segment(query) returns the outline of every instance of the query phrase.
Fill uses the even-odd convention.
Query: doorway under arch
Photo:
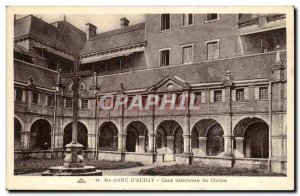
[[[87,149],[88,141],[88,131],[86,127],[83,123],[79,122],[78,123],[78,128],[77,139],[78,143],[82,144],[84,146],[83,150]],[[64,149],[66,148],[65,146],[70,143],[72,142],[72,122],[71,122],[67,124],[64,129],[64,134],[63,145]]]
[[[30,148],[33,149],[46,150],[50,148],[51,148],[51,132],[52,128],[50,124],[47,120],[43,119],[39,119],[34,122],[31,127],[30,130],[31,135],[30,136]]]

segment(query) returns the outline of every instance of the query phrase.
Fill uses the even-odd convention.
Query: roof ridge
[[[108,31],[97,34],[92,38],[88,41],[91,41],[107,37],[116,36],[114,35],[126,33],[133,31],[139,30],[143,28],[146,28],[144,27],[139,27],[141,28],[131,29],[124,29],[121,28],[115,29]],[[131,28],[136,27],[140,25],[145,24],[145,22],[141,22],[143,23],[138,23],[127,27]],[[115,31],[120,31],[122,32],[113,34],[109,35],[106,35],[106,36],[102,34],[108,34],[113,32]],[[124,30],[123,32],[122,30],[123,30]],[[127,30],[126,32],[125,30]]]

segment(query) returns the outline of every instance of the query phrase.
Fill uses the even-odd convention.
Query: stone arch
[[[234,148],[236,152],[236,154],[242,156],[242,157],[253,158],[268,158],[269,156],[269,125],[263,119],[257,118],[244,118],[237,123],[234,129],[235,143]],[[242,137],[242,140],[238,139]]]
[[[98,145],[99,149],[105,151],[116,151],[118,148],[118,129],[116,125],[112,122],[110,121],[109,121],[102,123],[103,124],[99,127],[98,142],[99,140]]]
[[[180,125],[178,126],[177,126],[174,132],[174,152],[175,154],[179,154],[183,153],[184,148],[183,145],[184,145],[183,142],[183,131]]]
[[[149,137],[145,137],[148,135],[148,130],[146,126],[143,122],[139,121],[131,121],[127,126],[125,130],[126,136],[126,150],[129,152],[146,152],[147,150],[147,146],[148,142],[146,139]]]
[[[155,131],[157,140],[156,139],[156,143],[160,142],[161,143],[157,146],[162,148],[156,148],[158,152],[158,153],[165,154],[182,153],[183,151],[183,130],[181,126],[177,121],[173,120],[165,120],[161,122],[160,123]],[[160,137],[162,138],[160,140],[159,136]]]
[[[16,117],[14,117],[14,149],[16,150],[21,149],[22,145],[21,144],[21,132],[23,129],[23,127],[21,121]]]
[[[208,129],[206,133],[207,140],[206,141],[206,147],[207,155],[212,156],[216,156],[223,152],[224,150],[224,131],[222,127],[219,123],[213,123]]]
[[[84,146],[83,148],[84,150],[87,149],[88,145],[88,130],[86,126],[82,122],[78,121],[78,128],[77,139],[78,143],[82,144]],[[66,145],[72,142],[72,129],[73,123],[71,122],[69,122],[64,128],[63,146],[65,148]]]
[[[35,121],[34,122],[31,126],[30,131],[30,148],[33,149],[46,150],[50,148],[51,148],[51,137],[52,127],[50,123],[50,122],[45,119],[39,119]]]

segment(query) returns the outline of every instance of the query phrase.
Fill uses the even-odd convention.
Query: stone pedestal
[[[83,145],[76,143],[73,142],[67,145],[66,144],[66,148],[67,154],[64,160],[63,166],[50,167],[49,170],[46,171],[42,173],[42,176],[102,176],[102,171],[98,170],[93,166],[84,166],[84,160],[82,154]]]

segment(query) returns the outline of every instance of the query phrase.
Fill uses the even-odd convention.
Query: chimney
[[[96,35],[97,29],[97,27],[90,23],[87,23],[86,26],[86,37],[87,41],[89,40]]]
[[[128,19],[127,20],[125,16],[124,18],[122,18],[120,19],[121,23],[121,28],[123,28],[129,26],[130,21]]]

